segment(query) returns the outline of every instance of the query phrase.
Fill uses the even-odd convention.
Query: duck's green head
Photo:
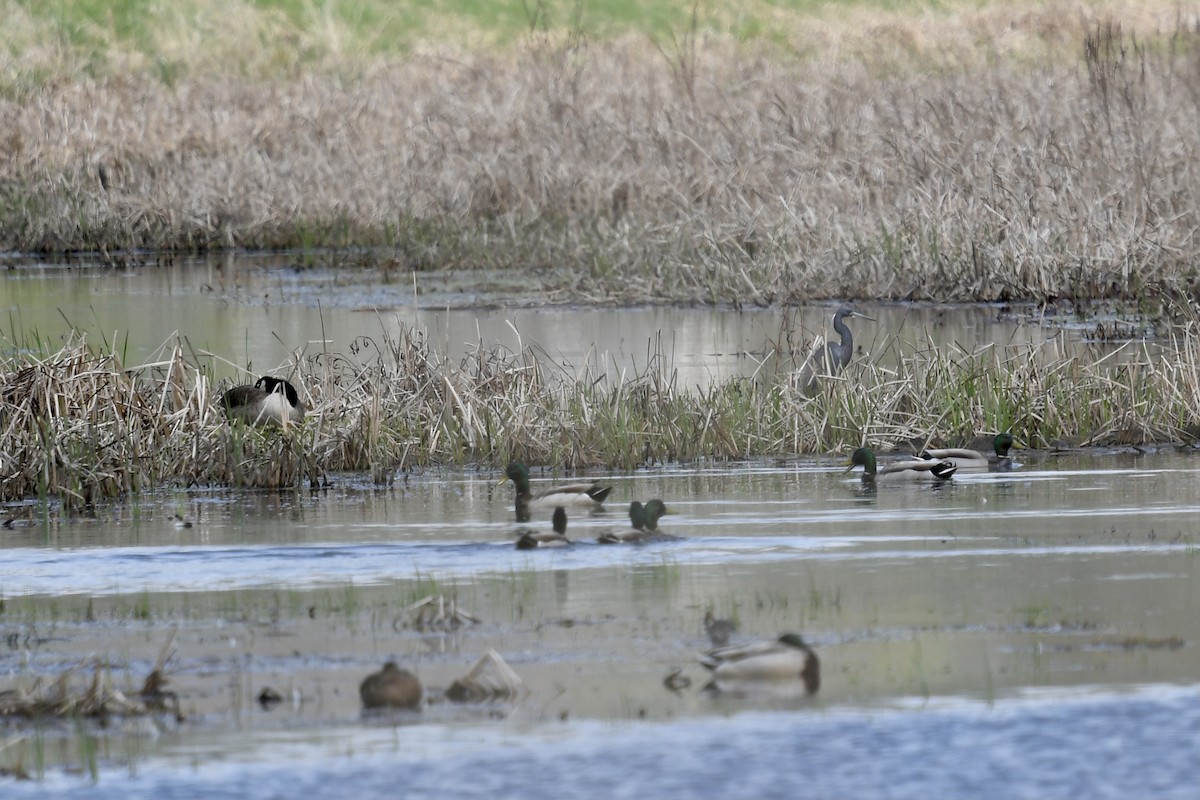
[[[860,447],[853,452],[844,472],[848,472],[856,466],[864,466],[864,475],[873,476],[876,474],[877,468],[875,455],[871,449],[864,447]]]
[[[1009,432],[1003,432],[995,436],[993,443],[996,455],[1002,458],[1007,457],[1009,450],[1016,445],[1019,448],[1014,437]]]
[[[790,647],[805,650],[810,649],[799,634],[791,633],[787,633],[779,636],[779,642]]]
[[[508,464],[505,473],[505,479],[500,480],[502,484],[505,480],[512,480],[519,491],[524,491],[528,489],[529,483],[529,473],[527,468],[522,461],[514,461]]]
[[[637,530],[645,530],[646,518],[645,509],[640,501],[634,501],[630,503],[629,513],[629,517],[633,528]]]
[[[664,503],[659,499],[653,499],[648,501],[644,508],[645,516],[645,525],[648,530],[656,530],[659,518],[669,512]]]

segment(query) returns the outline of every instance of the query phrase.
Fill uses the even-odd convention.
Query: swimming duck
[[[948,461],[960,469],[1007,469],[1012,467],[1013,462],[1009,454],[1010,449],[1015,446],[1015,439],[1010,433],[1004,432],[995,436],[992,441],[994,454],[988,455],[976,450],[963,448],[930,449],[920,452],[920,458]]]
[[[364,707],[368,709],[389,708],[399,709],[404,708],[410,709],[418,707],[422,697],[422,687],[416,676],[406,670],[400,669],[394,661],[387,661],[381,670],[366,677],[360,684],[360,697]]]
[[[801,679],[809,695],[818,691],[820,683],[820,667],[817,655],[798,634],[786,633],[777,640],[713,649],[699,656],[699,662],[712,672],[714,681],[726,681],[738,683],[750,681],[791,680]]]
[[[290,424],[297,424],[304,419],[306,410],[295,388],[289,381],[271,376],[261,376],[253,386],[241,385],[231,388],[222,395],[220,403],[231,418],[238,418],[249,424],[277,424],[286,428]]]
[[[567,517],[565,509],[561,506],[554,509],[552,520],[553,532],[526,532],[516,541],[516,548],[521,550],[530,549],[567,546],[571,543],[565,534],[567,526]]]
[[[703,622],[705,631],[715,647],[723,647],[728,644],[730,637],[737,629],[737,624],[735,620],[715,617],[711,608],[707,608]]]
[[[515,504],[517,521],[522,522],[530,521],[532,509],[577,506],[597,509],[601,506],[611,491],[612,486],[602,487],[596,482],[561,485],[533,493],[530,488],[528,468],[521,461],[514,461],[507,466],[504,480],[512,479],[517,489]]]
[[[864,466],[862,477],[863,483],[873,483],[877,481],[897,482],[902,481],[935,481],[949,479],[958,468],[950,461],[916,459],[896,461],[885,465],[882,469],[878,469],[874,452],[865,446],[854,450],[845,472],[849,472],[856,466]]]
[[[871,321],[876,321],[857,312],[848,306],[843,306],[835,314],[833,320],[834,331],[839,334],[840,340],[837,344],[831,342],[823,344],[818,343],[802,368],[798,380],[798,385],[809,395],[814,394],[818,387],[818,381],[821,376],[835,374],[848,365],[853,354],[853,334],[844,323],[845,318],[859,318]]]
[[[652,499],[643,506],[639,501],[634,501],[630,504],[629,513],[631,528],[627,530],[607,532],[598,537],[597,541],[602,544],[613,544],[642,543],[671,540],[678,538],[657,529],[659,517],[669,512],[661,499]]]

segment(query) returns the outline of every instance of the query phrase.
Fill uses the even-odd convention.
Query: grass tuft
[[[480,15],[460,37],[452,21],[413,7],[410,26],[443,31],[452,44],[386,46],[406,16],[383,4],[225,3],[166,5],[91,15],[51,3],[59,19],[10,2],[12,53],[0,55],[0,250],[47,253],[91,251],[114,263],[135,262],[148,250],[324,248],[339,262],[410,270],[487,267],[520,270],[554,299],[627,302],[651,299],[755,305],[838,297],[982,301],[1121,298],[1200,290],[1198,107],[1200,28],[1170,4],[961,4],[939,14],[819,4],[811,15],[755,7],[768,41],[740,42],[736,31],[755,28],[694,4],[668,4],[660,22],[642,19],[657,47],[638,34],[589,39],[589,14],[566,15],[542,2]],[[475,47],[489,28],[508,31],[504,47]]]
[[[792,331],[781,331],[769,363],[754,379],[734,378],[705,387],[680,387],[660,341],[640,371],[614,376],[578,372],[527,346],[518,352],[481,344],[459,361],[436,356],[416,328],[358,343],[351,354],[298,354],[288,369],[310,410],[305,421],[285,431],[229,424],[217,403],[221,391],[197,357],[175,342],[150,362],[129,368],[109,349],[96,350],[80,335],[55,352],[5,345],[0,368],[0,501],[40,496],[74,506],[163,485],[220,485],[267,488],[323,486],[330,472],[365,472],[381,483],[414,466],[478,464],[501,465],[516,457],[529,463],[630,469],[645,463],[845,451],[866,442],[883,451],[917,443],[965,441],[980,432],[1007,430],[1029,446],[1195,442],[1200,433],[1200,321],[1186,303],[1184,320],[1159,350],[1137,341],[1097,356],[1068,354],[1055,344],[902,350],[894,340],[883,342],[809,396],[796,378],[806,351]]]

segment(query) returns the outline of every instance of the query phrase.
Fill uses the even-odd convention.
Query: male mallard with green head
[[[532,511],[541,508],[569,507],[600,508],[611,491],[611,486],[601,487],[597,482],[579,483],[556,486],[533,493],[530,488],[529,470],[522,461],[514,461],[507,466],[502,484],[505,480],[512,480],[517,490],[515,504],[517,521],[526,523],[531,517]]]
[[[874,452],[865,446],[854,450],[845,472],[849,472],[856,466],[862,466],[864,470],[862,477],[863,483],[870,484],[880,481],[892,482],[915,481],[937,481],[949,479],[958,468],[950,461],[916,459],[891,462],[882,468],[878,468]]]
[[[787,633],[772,641],[718,648],[709,651],[699,656],[699,662],[712,672],[714,680],[734,682],[802,680],[809,695],[817,692],[820,684],[820,667],[817,655],[799,634]]]
[[[1017,445],[1015,439],[1010,433],[1002,432],[992,438],[993,454],[987,454],[973,449],[961,448],[927,449],[920,453],[921,459],[949,461],[959,469],[968,470],[992,469],[1001,470],[1013,468],[1013,461],[1009,454],[1010,449]]]
[[[562,547],[571,544],[570,540],[566,538],[567,518],[565,509],[560,506],[555,508],[552,518],[553,532],[526,532],[516,541],[516,548],[520,550],[555,547]]]
[[[396,709],[411,709],[419,706],[422,696],[422,687],[416,676],[406,670],[400,669],[394,661],[387,661],[381,670],[366,677],[360,684],[360,698],[365,709],[391,708]]]
[[[306,411],[296,389],[289,381],[269,376],[261,376],[253,386],[241,385],[233,387],[221,395],[220,404],[230,417],[240,419],[249,424],[278,424],[286,429],[289,424],[298,424],[304,419]]]

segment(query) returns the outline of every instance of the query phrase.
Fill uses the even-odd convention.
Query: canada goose
[[[306,410],[295,388],[289,381],[271,376],[261,376],[253,386],[241,385],[231,388],[222,395],[220,403],[230,417],[240,419],[249,424],[278,424],[286,429],[289,424],[298,424],[304,419]]]

